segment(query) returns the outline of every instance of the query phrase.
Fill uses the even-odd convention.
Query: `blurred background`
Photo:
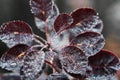
[[[99,14],[100,18],[103,20],[104,24],[104,28],[103,33],[106,39],[106,42],[105,49],[108,49],[114,52],[120,56],[120,0],[56,0],[56,2],[59,8],[61,13],[64,12],[64,13],[68,13],[72,11],[77,8],[86,7],[91,7],[95,8],[95,9]],[[33,14],[31,14],[29,4],[29,0],[0,0],[0,25],[2,25],[2,23],[14,20],[22,20],[28,23],[32,26],[33,30],[36,34],[43,35],[35,26]],[[0,54],[3,54],[7,48],[4,43],[0,42]]]

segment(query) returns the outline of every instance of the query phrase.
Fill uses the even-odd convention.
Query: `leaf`
[[[60,14],[56,19],[54,23],[54,28],[57,33],[58,33],[64,30],[70,26],[73,22],[73,21],[72,17],[67,14]]]
[[[83,52],[83,51],[78,48],[74,46],[68,46],[64,48],[63,48],[61,52],[59,53],[59,57],[61,61],[62,66],[65,71],[72,76],[71,74],[80,75],[82,75],[78,77],[82,78],[80,77],[83,76],[85,76],[88,62],[87,59],[87,58]]]
[[[36,17],[37,17],[42,20],[45,21],[46,21],[46,20],[50,14],[52,7],[53,3],[52,0],[30,0],[30,3],[31,11],[35,16]]]
[[[62,74],[54,73],[50,75],[49,76],[47,80],[69,80],[69,79],[66,75]]]
[[[101,19],[100,20],[98,16],[92,16],[88,18],[87,18],[84,20],[76,24],[71,26],[71,28],[69,28],[70,35],[74,36],[72,38],[79,35],[80,34],[86,32],[90,32],[88,31],[94,32],[101,33],[103,28],[103,23]]]
[[[60,60],[57,54],[57,53],[49,51],[50,52],[46,52],[45,55],[45,62],[52,66],[52,68],[53,68],[58,72],[62,72],[62,66],[60,62]]]
[[[95,32],[87,32],[83,33],[74,38],[71,42],[71,46],[72,45],[79,47],[84,53],[85,51],[85,55],[89,57],[90,56],[97,54],[104,46],[105,42],[105,40],[103,36],[103,35],[100,34]]]
[[[79,9],[78,9],[71,13],[70,15],[66,14],[62,14],[57,17],[54,24],[54,28],[57,33],[60,32],[58,33],[62,34],[62,32],[67,32],[70,36],[69,35],[70,40],[75,37],[82,33],[90,31],[94,32],[101,33],[103,29],[103,23],[101,19],[99,17],[94,9],[90,8],[81,8]],[[65,15],[66,17],[68,19],[65,19]]]
[[[79,9],[78,9],[72,12],[71,15],[74,20],[73,24],[76,24],[82,21],[83,21],[88,18],[92,16],[96,16],[97,14],[95,10],[91,8],[81,8]]]
[[[20,74],[22,76],[23,80],[36,80],[40,75],[41,74],[44,62],[45,54],[44,52],[40,50],[41,51],[38,51],[32,48],[31,48],[25,53],[27,54],[24,58],[23,66],[21,67]]]
[[[117,56],[113,53],[109,51],[105,50],[101,50],[100,52],[93,56],[89,57],[89,64],[92,68],[93,70],[92,74],[98,76],[108,75],[115,74],[118,69],[119,71],[120,67],[120,62]]]
[[[56,17],[59,13],[57,6],[54,4],[53,0],[30,0],[31,13],[32,12],[34,14],[35,18],[35,22],[37,26],[40,30],[45,32],[45,31],[46,26],[49,30],[50,27],[50,30],[52,26],[53,28],[53,23]]]
[[[19,72],[20,68],[23,64],[23,58],[26,54],[25,53],[29,47],[27,45],[21,44],[19,44],[11,48],[5,53],[2,55],[0,62],[0,67],[11,71],[18,72]]]
[[[81,33],[88,32],[86,31],[91,31],[101,33],[101,32],[103,28],[103,22],[102,21],[97,14],[97,13],[94,9],[90,8],[82,8],[78,9],[71,13],[71,15],[74,21],[73,22],[70,28],[72,29],[70,31],[72,35],[76,36],[80,34]]]
[[[8,47],[12,47],[17,44],[24,44],[31,45],[32,41],[33,33],[29,25],[26,23],[22,21],[18,21],[20,20],[16,21],[13,21],[3,24],[0,29],[0,40],[1,40],[5,43],[6,43]]]

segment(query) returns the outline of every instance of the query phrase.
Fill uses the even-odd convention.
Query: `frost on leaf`
[[[57,72],[61,72],[62,70],[62,66],[60,62],[60,60],[57,53],[50,51],[48,52],[46,52],[45,55],[45,62],[52,66]]]
[[[87,62],[88,64],[87,58],[83,52],[83,51],[78,48],[74,46],[68,46],[64,48],[63,48],[59,55],[59,57],[61,61],[62,66],[65,71],[72,76],[72,74],[74,75],[78,75],[80,76],[76,76],[79,77],[81,78],[81,76],[85,76],[86,72]]]
[[[43,51],[38,51],[34,49],[30,48],[26,53],[26,57],[25,55],[23,65],[21,68],[20,73],[23,79],[24,80],[36,80],[40,75],[41,74],[44,62],[45,54]]]
[[[54,23],[54,28],[57,33],[59,33],[69,27],[73,22],[73,21],[72,17],[67,14],[60,14],[56,19]]]
[[[78,9],[70,14],[71,15],[67,14],[62,14],[57,17],[54,24],[54,28],[57,33],[61,33],[63,31],[67,31],[65,32],[69,33],[70,37],[70,39],[75,37],[82,33],[90,31],[94,32],[101,33],[103,28],[103,23],[101,19],[99,17],[94,9],[90,8],[82,8]]]
[[[92,68],[92,70],[91,75],[96,76],[113,75],[117,72],[116,71],[120,69],[120,62],[117,56],[111,52],[105,50],[101,50],[100,52],[93,56],[89,57],[89,64]]]
[[[76,37],[71,41],[71,45],[73,45],[78,47],[84,52],[85,52],[86,57],[87,56],[91,56],[96,54],[104,47],[105,41],[103,35],[100,34],[95,32],[86,32],[82,34],[81,34]]]
[[[22,21],[13,21],[6,23],[1,26],[0,31],[0,40],[1,40],[5,43],[6,43],[8,47],[12,47],[17,44],[24,44],[31,45],[33,35],[31,34],[33,34],[31,29],[29,25],[26,23]]]
[[[82,21],[81,21],[78,23],[74,25],[72,25],[72,26],[69,30],[71,34],[71,35],[76,36],[82,33],[90,31],[94,32],[101,33],[103,28],[103,23],[101,19],[100,20],[98,16],[92,16],[88,18]]]
[[[22,67],[23,62],[23,58],[26,54],[25,53],[26,51],[29,47],[26,45],[23,44],[19,44],[9,49],[6,53],[2,55],[0,62],[0,67],[11,71],[18,72],[19,72],[21,65]]]
[[[73,32],[74,36],[75,35],[77,34],[78,36],[78,32],[81,33],[88,31],[92,31],[101,33],[101,32],[103,28],[103,23],[97,14],[97,13],[94,9],[90,8],[82,8],[78,9],[71,13],[72,18],[73,16],[74,21],[71,27],[74,27],[69,31]]]
[[[69,38],[69,34],[66,32],[63,33],[59,35],[53,32],[53,34],[51,34],[50,42],[51,41],[50,43],[52,48],[56,50],[56,51],[60,51],[63,47],[68,46],[70,41]]]
[[[59,13],[57,6],[56,6],[52,0],[30,0],[31,12],[34,14],[35,18],[35,22],[37,26],[41,31],[45,31],[45,27],[48,27],[49,30],[53,25],[53,23],[56,17]]]
[[[94,9],[90,8],[82,8],[78,9],[71,13],[71,15],[74,21],[73,22],[70,28],[69,29],[71,30],[69,30],[72,36],[74,37],[82,33],[89,31],[101,33],[103,28],[103,22],[102,21],[97,14],[97,13]]]
[[[54,73],[50,75],[49,76],[47,80],[69,80],[69,79],[66,75],[62,74]]]

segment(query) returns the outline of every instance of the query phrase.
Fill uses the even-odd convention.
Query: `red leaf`
[[[16,32],[16,34],[19,33],[17,34],[21,33],[25,33],[32,34],[32,31],[30,26],[26,23],[23,21],[18,21],[20,20],[16,21],[12,21],[7,23],[5,23],[2,25],[0,31],[1,29],[1,34],[5,33],[3,34],[7,33],[5,34],[9,33],[12,33]]]
[[[82,21],[92,16],[96,16],[97,14],[95,10],[91,8],[82,8],[78,9],[71,13],[72,18],[73,16],[74,22],[73,24],[77,24],[77,23]]]
[[[100,51],[100,52],[93,56],[89,57],[89,65],[91,66],[93,70],[93,74],[98,75],[102,75],[107,74],[107,75],[116,73],[116,71],[120,69],[120,62],[117,56],[113,53],[109,51],[103,50]]]
[[[0,63],[0,66],[5,69],[14,71],[18,71],[19,73],[20,67],[21,67],[23,63],[22,64],[23,58],[26,54],[25,53],[29,47],[27,45],[21,44],[19,44],[9,49],[6,53],[2,55]]]
[[[87,18],[84,20],[78,23],[73,25],[72,23],[71,27],[68,28],[70,33],[70,35],[74,36],[73,37],[77,36],[82,33],[90,31],[94,32],[101,33],[103,28],[103,23],[101,19],[100,20],[98,16],[94,16]]]
[[[49,16],[51,13],[50,13],[53,7],[51,6],[53,5],[52,0],[30,0],[30,4],[32,13],[36,16],[34,17],[36,17],[44,21],[46,21],[46,20]]]
[[[54,3],[53,0],[30,0],[30,5],[32,13],[35,15],[35,22],[38,28],[39,29],[44,32],[45,32],[45,29],[47,26],[48,30],[50,30],[48,29],[52,30],[51,27],[53,27],[53,23],[56,17],[58,16],[59,12],[57,7]]]
[[[83,51],[85,52],[86,56],[91,56],[97,54],[104,46],[105,42],[104,38],[101,34],[94,32],[86,32],[82,34],[81,34],[76,37],[71,41],[71,45],[77,46],[78,47]]]
[[[72,74],[85,76],[87,67],[87,62],[88,64],[87,58],[83,52],[83,51],[78,48],[74,46],[68,46],[64,48],[63,48],[60,54],[59,53],[59,58],[60,58],[63,69],[69,74]]]
[[[33,34],[32,30],[28,24],[22,21],[12,21],[7,23],[6,23],[1,26],[0,31],[0,40],[1,40],[7,44],[9,48],[10,47],[11,47],[17,44],[25,44],[30,45],[32,41],[32,34]]]
[[[69,31],[72,33],[70,34],[74,36],[74,37],[82,33],[89,31],[97,32],[101,33],[101,32],[103,28],[103,23],[101,19],[99,19],[99,17],[94,9],[90,8],[81,8],[79,9],[78,9],[71,13],[71,15],[74,21],[73,22],[70,28],[69,26],[70,31],[69,29]]]
[[[70,26],[73,22],[73,21],[72,17],[67,14],[60,14],[56,19],[54,23],[54,27],[55,31],[59,33],[60,32],[64,30]]]
[[[95,32],[101,33],[103,28],[103,23],[101,19],[99,17],[94,9],[90,8],[82,8],[78,9],[72,13],[70,14],[72,15],[66,15],[68,14],[64,15],[59,15],[56,19],[54,25],[55,31],[61,33],[59,32],[66,31],[68,34],[69,32],[70,38],[70,40],[75,37],[82,33],[90,31]],[[68,22],[68,21],[70,21],[69,25]]]

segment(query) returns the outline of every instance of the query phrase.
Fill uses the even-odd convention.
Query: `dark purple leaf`
[[[56,19],[54,23],[54,28],[57,33],[58,33],[64,30],[70,26],[73,22],[73,18],[67,14],[60,14]]]
[[[96,16],[97,14],[95,10],[91,8],[82,8],[78,9],[71,13],[72,18],[73,16],[74,22],[73,24],[76,24],[82,21],[83,21],[88,18],[92,16]]]
[[[52,0],[30,0],[31,11],[35,16],[36,17],[44,21],[46,21],[46,20],[49,16],[51,13],[51,11],[53,7],[52,6],[53,4]]]
[[[90,31],[97,32],[101,33],[101,32],[103,28],[103,23],[101,19],[99,19],[99,17],[94,9],[90,8],[82,8],[78,9],[72,13],[71,14],[72,17],[74,21],[70,28],[71,28],[70,31],[72,36],[73,34],[74,37],[80,34],[81,33],[85,33],[83,32]]]
[[[53,0],[30,0],[30,4],[32,13],[35,15],[35,21],[37,26],[41,31],[45,31],[46,26],[48,29],[52,29],[50,28],[53,27],[53,23],[56,17],[59,13],[58,9],[54,3]]]
[[[49,64],[49,66],[50,64],[52,68],[53,68],[58,72],[62,72],[62,65],[61,64],[58,56],[57,53],[53,52],[46,52],[45,55],[45,62]]]
[[[38,51],[32,48],[30,48],[26,53],[26,57],[25,55],[23,65],[20,71],[22,73],[20,73],[23,79],[24,80],[36,80],[40,75],[41,74],[44,62],[45,54],[43,51]]]
[[[29,47],[27,45],[21,44],[19,44],[9,49],[6,53],[2,55],[0,63],[0,67],[4,68],[5,69],[14,71],[19,72],[20,68],[21,67],[23,63],[21,62],[23,62],[23,58],[26,54],[25,53],[26,51]]]
[[[17,44],[24,44],[31,45],[33,35],[32,37],[32,33],[33,34],[31,29],[29,25],[26,23],[22,21],[13,21],[6,23],[1,26],[0,31],[0,40],[1,40],[6,43],[8,47],[11,47]]]
[[[99,17],[94,9],[90,8],[82,8],[78,9],[72,13],[70,14],[72,15],[67,15],[67,14],[63,16],[62,14],[62,16],[60,15],[56,18],[54,26],[56,32],[60,32],[59,33],[63,31],[67,31],[65,32],[67,33],[70,35],[69,38],[70,40],[75,37],[82,33],[90,31],[94,32],[101,33],[103,28],[103,23],[101,19]],[[68,21],[70,22],[68,25]]]
[[[96,76],[108,75],[116,73],[116,71],[120,69],[120,62],[117,56],[113,53],[105,50],[101,50],[100,52],[93,56],[89,57],[89,64],[92,68],[93,69],[92,74]]]
[[[49,76],[47,80],[69,80],[69,79],[66,75],[62,74],[54,73],[50,75]]]
[[[78,48],[74,46],[68,46],[64,48],[63,48],[60,54],[59,53],[59,57],[61,61],[62,66],[65,71],[72,76],[71,74],[80,75],[81,75],[80,77],[80,79],[82,75],[83,76],[86,74],[87,65],[88,63],[87,58],[83,52],[83,51]]]
[[[86,33],[81,34],[76,37],[71,41],[71,45],[73,45],[79,47],[84,53],[85,51],[85,55],[89,57],[90,56],[94,55],[100,51],[104,46],[105,42],[103,35],[100,34],[95,32],[84,32]]]
[[[91,17],[90,17],[86,19],[85,20],[80,22],[76,24],[71,26],[71,28],[69,28],[70,35],[74,37],[82,33],[90,31],[94,32],[101,33],[103,28],[103,23],[101,19],[100,20],[98,16],[93,16]]]

